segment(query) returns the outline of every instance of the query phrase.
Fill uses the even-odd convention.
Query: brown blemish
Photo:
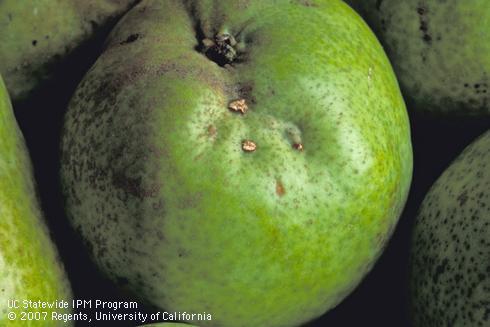
[[[276,194],[281,197],[285,194],[285,190],[284,186],[280,180],[276,180]]]
[[[238,88],[238,90],[239,94],[243,97],[249,97],[253,88],[253,81],[249,81],[247,82],[241,83]]]
[[[248,102],[254,104],[256,103],[256,99],[253,95],[252,93],[254,85],[254,81],[246,81],[248,82],[241,83],[238,85],[237,92],[239,96],[239,97],[243,98],[248,99]]]
[[[246,140],[242,141],[242,147],[243,151],[248,152],[252,152],[256,150],[257,146],[253,141],[249,140]]]
[[[228,108],[236,112],[239,112],[243,114],[248,110],[248,106],[245,99],[237,99],[239,100],[235,100],[229,103]]]
[[[298,0],[298,2],[299,4],[304,6],[307,7],[315,7],[318,5],[313,2],[314,1],[308,0]]]
[[[209,125],[207,131],[208,131],[208,135],[211,137],[212,137],[216,136],[217,132],[217,130],[215,126],[213,125]]]
[[[303,151],[304,149],[303,144],[301,143],[294,143],[293,146],[293,148],[299,151]]]

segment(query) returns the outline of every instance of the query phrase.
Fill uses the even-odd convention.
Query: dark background
[[[334,326],[344,327],[364,325],[381,327],[410,326],[408,309],[407,288],[408,259],[411,227],[418,208],[430,186],[457,155],[473,140],[490,126],[490,120],[465,120],[461,119],[443,120],[423,117],[410,113],[414,154],[414,169],[413,182],[406,207],[393,236],[385,251],[373,269],[355,291],[344,300],[341,304],[307,326]],[[98,299],[112,301],[126,299],[112,285],[99,274],[87,255],[75,233],[71,230],[63,211],[59,182],[59,140],[63,116],[71,94],[87,69],[91,66],[102,47],[104,37],[107,31],[102,31],[95,41],[85,45],[70,57],[57,73],[57,78],[39,90],[29,101],[15,104],[16,117],[23,132],[32,158],[42,206],[49,225],[70,279],[76,299]],[[134,326],[134,324],[119,323],[115,324],[96,322],[96,326]]]

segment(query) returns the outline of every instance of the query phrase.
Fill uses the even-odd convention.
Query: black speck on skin
[[[445,258],[441,263],[441,264],[436,267],[436,270],[433,276],[434,285],[435,284],[436,284],[441,274],[445,271],[447,267],[449,262],[447,258]]]
[[[419,27],[422,32],[423,33],[422,38],[426,43],[431,43],[432,39],[432,37],[429,32],[429,27],[427,14],[428,12],[427,8],[421,5],[417,7],[417,12],[419,16],[420,26],[421,27]]]
[[[122,45],[126,44],[131,43],[137,40],[140,36],[138,33],[134,33],[136,34],[132,34],[127,37],[127,39],[119,43]]]
[[[460,205],[461,206],[462,206],[467,202],[468,198],[468,196],[467,191],[465,191],[463,192],[459,195],[457,199]]]

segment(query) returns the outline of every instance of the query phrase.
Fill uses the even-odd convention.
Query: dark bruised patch
[[[159,186],[155,184],[145,189],[142,185],[142,177],[132,178],[127,176],[123,173],[119,172],[114,172],[112,176],[112,183],[115,188],[121,189],[127,193],[139,198],[142,199],[150,197],[154,197],[159,191]]]
[[[32,40],[32,45],[35,46],[37,45],[38,41],[36,40]]]
[[[242,97],[246,97],[250,96],[254,87],[254,82],[252,81],[246,81],[248,82],[244,82],[238,85],[238,90],[237,90]]]
[[[285,194],[285,190],[284,186],[280,180],[276,180],[276,194],[280,197],[281,197]]]
[[[134,42],[134,41],[139,40],[137,39],[141,36],[137,33],[133,34],[132,34],[127,37],[127,39],[121,42],[120,41],[120,45],[122,45]]]
[[[256,104],[256,99],[253,95],[254,83],[253,81],[248,81],[240,83],[237,87],[235,92],[237,92],[239,97],[246,99],[252,104]]]

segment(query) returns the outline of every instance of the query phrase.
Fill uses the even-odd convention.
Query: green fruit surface
[[[412,155],[407,113],[393,71],[379,43],[359,16],[341,1],[183,1],[142,1],[119,22],[109,39],[107,48],[85,77],[72,100],[65,121],[62,144],[62,178],[68,216],[87,243],[96,263],[115,281],[156,306],[167,310],[212,314],[214,320],[198,322],[204,326],[295,326],[318,316],[339,303],[361,280],[380,254],[397,221],[404,204],[411,179]],[[210,39],[225,31],[234,35],[242,51],[231,65],[220,66],[197,50],[203,37]],[[244,98],[250,108],[244,115],[228,109],[229,102]],[[243,151],[242,141],[251,140],[258,146],[254,152]],[[293,148],[302,143],[304,151]]]
[[[466,1],[450,0],[445,1],[435,0],[384,0],[380,1],[370,0],[347,0],[366,20],[373,29],[385,48],[399,80],[403,92],[406,97],[409,108],[433,115],[470,116],[490,116],[490,43],[490,2],[483,0],[470,0]]]
[[[102,27],[129,9],[134,0],[7,0],[1,0],[0,5],[0,72],[3,76],[9,92],[14,102],[27,96],[43,82],[49,78],[65,57],[90,38]]]
[[[469,146],[462,153],[441,176],[433,186],[422,203],[415,225],[413,233],[411,260],[411,270],[412,308],[415,327],[450,326],[490,326],[489,310],[490,294],[490,131],[488,131]]]
[[[21,320],[21,312],[36,312],[36,309],[8,309],[7,304],[8,300],[18,300],[21,306],[23,300],[40,301],[48,302],[71,299],[71,291],[63,270],[62,266],[58,260],[56,251],[45,226],[35,193],[31,165],[22,135],[18,128],[4,83],[0,76],[0,326],[40,326],[40,321]],[[39,309],[49,313],[41,326],[62,326],[71,325],[51,321],[51,312],[68,313],[62,310]],[[12,311],[18,317],[14,320],[9,320],[7,314]]]

